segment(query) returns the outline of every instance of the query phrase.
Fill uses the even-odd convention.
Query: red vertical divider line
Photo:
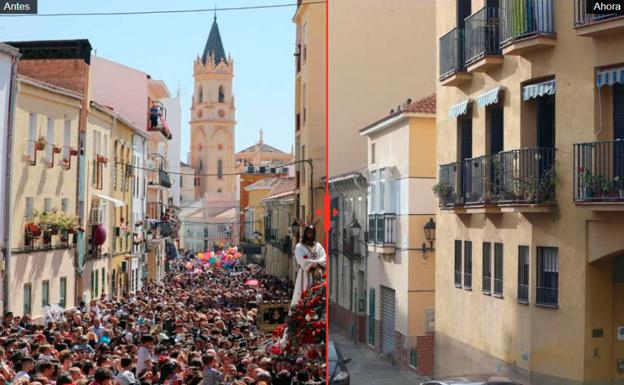
[[[330,260],[328,244],[331,211],[330,208],[330,198],[328,185],[329,145],[329,94],[328,90],[329,84],[329,9],[328,5],[330,0],[326,0],[325,4],[326,34],[325,42],[326,46],[326,52],[325,69],[326,73],[325,86],[325,105],[326,109],[325,118],[325,176],[324,222],[325,230],[325,235],[326,265],[325,289],[326,293],[326,380],[326,384],[329,384],[329,308],[329,294]]]

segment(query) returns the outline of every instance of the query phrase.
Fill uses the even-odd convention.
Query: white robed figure
[[[326,265],[326,252],[320,243],[316,241],[316,231],[314,226],[310,225],[305,228],[301,242],[296,245],[294,253],[295,259],[299,266],[293,293],[293,297],[291,303],[291,308],[295,306],[299,301],[302,295],[303,291],[312,285],[316,276],[320,276]]]

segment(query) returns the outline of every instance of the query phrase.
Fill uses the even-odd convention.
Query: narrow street
[[[361,344],[356,344],[343,334],[332,331],[331,337],[339,347],[344,358],[351,358],[351,362],[347,366],[351,377],[350,383],[354,385],[419,385],[422,381],[417,374],[404,370],[400,370],[386,359],[378,355],[371,349]],[[331,330],[337,330],[330,327]]]

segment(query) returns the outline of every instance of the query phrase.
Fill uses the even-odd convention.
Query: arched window
[[[200,87],[198,91],[198,101],[199,103],[203,103],[203,89]]]
[[[222,161],[220,158],[217,163],[217,175],[219,179],[222,179],[223,175],[223,168]]]
[[[223,86],[220,86],[219,88],[219,92],[218,99],[219,103],[224,103],[225,101],[225,94]]]

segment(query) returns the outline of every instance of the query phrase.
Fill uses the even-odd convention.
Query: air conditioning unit
[[[101,224],[103,221],[103,211],[101,207],[93,207],[91,208],[90,217],[90,223],[93,224]]]

